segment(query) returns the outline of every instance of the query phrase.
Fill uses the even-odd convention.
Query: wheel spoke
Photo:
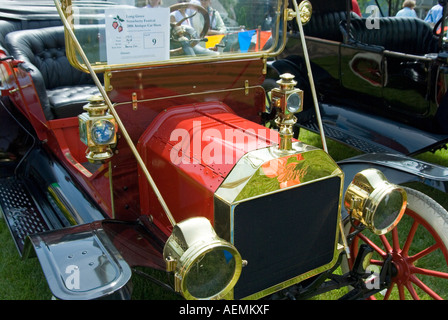
[[[409,258],[410,263],[413,263],[418,260],[427,255],[428,255],[433,252],[437,249],[440,248],[440,244],[439,243],[435,243],[435,244],[429,247],[410,257]]]
[[[405,294],[403,285],[397,283],[397,286],[399,294],[400,300],[405,300],[406,298],[405,299]]]
[[[371,259],[370,263],[373,265],[382,266],[384,265],[384,261],[381,260]]]
[[[411,270],[411,272],[419,274],[424,275],[435,277],[443,279],[448,279],[448,273],[432,270],[416,267],[412,267]]]
[[[407,238],[403,247],[402,253],[406,255],[408,255],[409,249],[413,240],[417,229],[419,225],[419,223],[418,222],[414,220],[414,222],[409,231]]]
[[[395,283],[393,282],[391,282],[391,286],[390,284],[389,288],[387,288],[386,294],[384,296],[384,300],[389,300],[391,294],[393,290],[394,286]]]
[[[399,252],[400,251],[400,247],[398,233],[398,227],[396,227],[392,230],[392,234],[393,248],[395,252]]]
[[[374,258],[369,263],[378,266],[384,266],[386,258],[390,258],[393,265],[390,283],[380,296],[386,300],[399,298],[403,300],[411,298],[419,300],[425,298],[439,299],[445,295],[444,286],[448,278],[448,270],[446,266],[448,262],[448,245],[441,235],[448,230],[447,226],[439,226],[439,217],[448,218],[448,214],[445,209],[434,205],[432,200],[415,191],[409,189],[412,202],[413,206],[408,206],[405,213],[407,217],[387,235],[376,235],[368,232],[357,234],[352,243],[354,253],[359,246],[361,241],[371,247],[375,253]]]
[[[392,252],[392,248],[390,244],[385,235],[382,235],[378,237],[380,238],[380,239],[387,252],[391,253]],[[396,229],[397,228],[393,229],[396,230]]]
[[[415,300],[420,300],[420,298],[412,285],[412,283],[408,281],[409,282],[406,282],[405,286],[410,294],[411,294],[411,297]]]
[[[383,257],[387,256],[386,255],[386,252],[385,252],[371,240],[364,235],[362,234],[357,235],[368,245],[381,255]]]
[[[412,276],[411,275],[410,280],[426,293],[432,297],[434,299],[439,300],[443,300],[441,297],[430,288],[421,281],[421,280],[414,276]]]

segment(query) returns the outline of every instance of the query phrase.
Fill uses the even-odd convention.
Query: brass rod
[[[142,159],[130,137],[118,114],[115,109],[98,77],[92,67],[89,61],[75,35],[63,12],[58,0],[53,0],[66,30],[72,39],[76,49],[84,62],[93,79],[110,111],[116,120],[122,135],[124,137],[142,170],[148,181],[156,194],[157,197],[164,210],[167,217],[172,225],[173,227],[176,223],[168,207],[154,181]]]
[[[308,73],[312,95],[313,100],[317,119],[321,137],[323,148],[324,151],[328,153],[328,151],[325,136],[317,98],[312,71],[309,59],[308,50],[306,44],[305,36],[304,34],[299,7],[296,0],[293,0],[294,8],[295,6],[297,25],[298,23],[302,45],[303,51]]]

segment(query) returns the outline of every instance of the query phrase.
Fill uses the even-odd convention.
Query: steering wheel
[[[172,38],[176,41],[188,41],[189,45],[192,47],[196,46],[199,42],[199,40],[204,38],[208,31],[210,27],[210,20],[209,15],[206,9],[200,5],[195,4],[191,3],[178,3],[170,6],[170,13],[180,10],[192,9],[196,11],[193,15],[183,19],[175,23],[170,23],[171,27],[171,34]],[[196,40],[191,40],[196,33],[192,27],[186,27],[181,25],[185,20],[192,17],[197,14],[198,11],[204,18],[204,24],[202,29],[199,35]],[[178,47],[169,50],[172,54],[177,52],[182,51],[182,47]]]

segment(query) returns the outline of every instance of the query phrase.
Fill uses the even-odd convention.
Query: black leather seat
[[[341,21],[345,21],[347,16],[346,11],[335,11],[333,12],[329,12],[313,14],[311,19],[308,24],[304,25],[303,29],[306,36],[316,37],[318,38],[335,41],[342,42],[343,40],[343,36],[339,28]],[[352,13],[350,18],[353,20],[361,20],[356,14]]]
[[[89,97],[94,94],[98,94],[98,90],[94,84],[90,75],[74,68],[70,64],[66,56],[64,30],[62,26],[52,27],[28,30],[22,30],[8,33],[5,40],[7,49],[12,56],[19,60],[25,61],[23,65],[30,72],[40,99],[47,120],[58,118],[73,117],[78,115],[83,112],[82,107],[86,104]]]
[[[0,20],[0,50],[3,50],[7,55],[8,53],[6,46],[5,38],[8,33],[15,31],[19,29],[19,25],[20,24],[9,21],[4,20]]]
[[[61,19],[49,19],[43,20],[45,19],[32,20],[34,19],[20,20],[10,19],[0,20],[0,49],[4,50],[7,54],[5,39],[6,35],[11,32],[21,30],[42,28],[62,25]]]
[[[387,17],[383,18],[378,18],[378,24],[379,28],[366,28],[372,24],[367,22],[365,18],[351,21],[350,35],[349,36],[352,41],[370,45],[380,46],[387,50],[400,52],[409,54],[422,55],[437,52],[438,39],[433,35],[431,26],[419,18],[393,17]]]

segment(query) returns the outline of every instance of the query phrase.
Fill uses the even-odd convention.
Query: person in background
[[[211,0],[200,0],[201,5],[208,11],[210,19],[210,29],[207,35],[222,34],[226,32],[226,28],[222,18],[219,12],[211,7]]]
[[[433,26],[442,18],[443,11],[443,7],[439,4],[437,4],[431,8],[428,12],[424,20],[424,21],[429,23],[432,27]]]
[[[184,21],[180,24],[182,25],[187,26],[192,26],[192,18],[190,17],[194,16],[195,11],[189,8],[182,8],[184,9],[173,11],[170,15],[171,22],[174,23],[178,22],[182,20]],[[188,0],[178,0],[178,3],[187,3],[190,1]],[[192,3],[196,4],[198,3],[196,3],[192,1]]]
[[[156,8],[161,6],[162,2],[162,0],[146,0],[146,4],[147,3],[145,7],[148,8]]]
[[[410,17],[417,18],[417,15],[414,9],[416,5],[416,2],[413,0],[405,0],[402,5],[402,9],[397,12],[396,16],[399,17]]]

